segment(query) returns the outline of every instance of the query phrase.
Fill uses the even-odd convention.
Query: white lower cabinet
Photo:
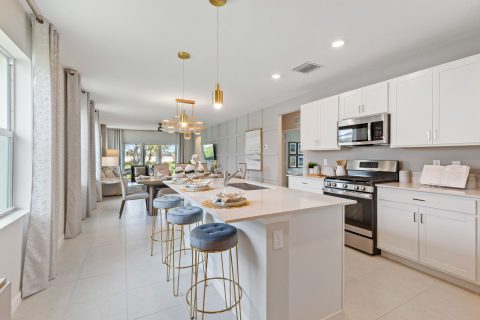
[[[409,204],[385,199],[385,195],[391,194],[392,190],[388,192],[379,192],[378,209],[378,224],[377,228],[378,238],[378,247],[385,251],[464,279],[473,282],[477,281],[477,214],[473,214],[446,210]],[[410,192],[415,199],[425,197],[425,193]],[[450,196],[446,195],[443,200],[447,201]]]
[[[476,281],[476,216],[430,208],[420,208],[420,223],[419,234],[420,254],[419,261],[423,264],[472,281]]]
[[[300,176],[289,176],[288,179],[288,186],[290,189],[294,189],[304,191],[323,194],[323,179],[319,178],[311,178]]]
[[[378,200],[378,245],[381,249],[412,260],[418,260],[419,252],[419,248],[418,244],[419,238],[418,226],[417,222],[418,218],[418,208],[411,205],[387,201]]]

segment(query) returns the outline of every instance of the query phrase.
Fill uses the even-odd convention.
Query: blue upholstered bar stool
[[[179,289],[180,275],[181,270],[186,268],[191,269],[193,265],[182,265],[182,260],[181,262],[182,255],[191,250],[190,248],[186,248],[185,243],[185,232],[184,227],[194,224],[198,225],[203,219],[203,209],[193,206],[186,206],[184,207],[178,207],[169,211],[166,217],[168,237],[168,252],[166,257],[167,273],[167,281],[169,281],[171,272],[173,277],[173,294],[177,297]],[[175,248],[175,227],[180,225],[180,243],[178,251]],[[178,255],[178,264],[175,263],[175,256]],[[177,272],[177,278],[176,280],[175,272]]]
[[[193,252],[192,261],[192,273],[194,276],[192,280],[192,285],[187,294],[187,302],[190,307],[190,315],[192,319],[197,319],[198,312],[202,313],[202,320],[206,314],[217,314],[235,309],[236,319],[241,319],[241,306],[240,301],[243,294],[239,279],[238,246],[238,229],[231,225],[222,223],[209,223],[197,227],[191,232],[190,239],[190,245]],[[212,281],[223,281],[225,304],[225,308],[220,310],[206,310],[205,306],[206,298],[206,284]],[[208,277],[208,268],[209,254],[220,254],[222,276]],[[199,266],[199,255],[205,255],[205,267],[203,280],[198,280]],[[225,277],[223,253],[227,253],[229,262],[229,278]],[[203,284],[203,297],[201,308],[198,304],[198,287]],[[235,258],[234,260],[233,249],[235,250]],[[229,288],[227,296],[227,286]]]
[[[153,217],[151,237],[151,255],[153,256],[154,241],[159,241],[161,245],[161,250],[162,260],[165,264],[164,251],[164,243],[168,243],[168,234],[164,239],[163,232],[167,230],[163,228],[163,225],[161,211],[163,208],[165,212],[165,218],[167,215],[169,210],[181,206],[183,201],[182,197],[174,196],[163,196],[158,198],[155,198],[153,202],[153,206],[156,210],[153,210]],[[160,230],[158,233],[156,230],[156,222],[159,209],[160,211]],[[156,239],[156,234],[160,233],[160,239]],[[163,240],[166,238],[167,240]]]

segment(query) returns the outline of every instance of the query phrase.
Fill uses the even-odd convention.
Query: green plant
[[[308,164],[308,168],[312,169],[313,168],[318,165],[316,162],[309,162]]]

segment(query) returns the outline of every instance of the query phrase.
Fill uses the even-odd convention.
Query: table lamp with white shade
[[[107,149],[106,154],[106,156],[102,157],[102,167],[118,167],[119,165],[119,151],[115,149]]]

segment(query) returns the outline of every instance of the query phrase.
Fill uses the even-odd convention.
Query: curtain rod
[[[36,18],[36,19],[39,23],[43,23],[44,22],[44,18],[41,14],[38,8],[34,2],[33,0],[26,0],[26,2],[32,11]]]

